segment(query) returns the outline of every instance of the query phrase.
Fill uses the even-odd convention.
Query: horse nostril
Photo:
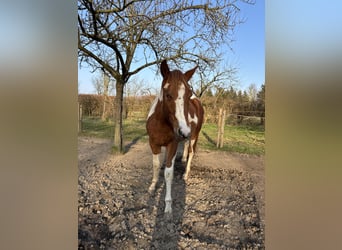
[[[181,137],[186,138],[190,137],[188,136],[190,135],[186,135],[180,130],[182,129],[178,129],[178,133]]]
[[[181,130],[182,129],[178,129],[178,132],[179,136],[184,137],[184,135]]]

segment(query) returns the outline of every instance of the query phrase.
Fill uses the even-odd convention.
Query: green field
[[[217,136],[217,124],[207,124],[203,124],[202,129],[198,143],[200,147],[204,149],[215,150],[219,150],[233,152],[243,153],[255,155],[263,155],[265,152],[265,134],[264,127],[260,126],[233,125],[225,125],[224,134],[224,144],[222,148],[218,149],[216,148]]]
[[[226,125],[224,133],[224,144],[223,148],[219,149],[216,148],[217,133],[217,125],[207,123],[203,125],[198,143],[198,147],[209,150],[217,150],[242,153],[254,155],[264,155],[265,151],[265,132],[263,126],[232,125]],[[90,117],[84,117],[82,121],[82,131],[79,135],[88,136],[92,136],[104,138],[112,138],[114,129],[113,123],[111,120],[102,122],[100,118]],[[140,141],[147,142],[148,140],[145,127],[145,120],[140,120],[126,119],[124,122],[124,138],[125,146],[133,142]]]

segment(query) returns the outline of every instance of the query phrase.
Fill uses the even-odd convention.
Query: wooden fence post
[[[78,103],[78,132],[81,132],[82,130],[82,114],[83,116],[82,108],[82,104]]]
[[[217,123],[218,127],[217,142],[216,146],[218,147],[216,148],[219,148],[221,135],[220,136],[221,130],[221,125],[222,121],[221,123],[222,115],[222,108],[219,109],[218,121],[218,125]]]
[[[226,110],[223,110],[221,107],[219,111],[218,123],[218,127],[217,144],[217,148],[221,148],[223,147],[224,137],[224,130],[226,115]]]
[[[221,123],[221,127],[220,125],[221,130],[220,135],[220,141],[219,148],[222,148],[223,147],[224,137],[224,130],[225,122],[226,114],[226,110],[223,110],[222,114]]]

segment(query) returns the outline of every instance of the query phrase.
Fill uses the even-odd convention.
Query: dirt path
[[[94,138],[79,137],[79,249],[264,249],[264,157],[259,157],[221,152],[199,151],[193,161],[191,172],[187,184],[183,181],[182,176],[184,168],[179,160],[176,162],[172,193],[173,197],[173,211],[172,218],[166,218],[163,213],[165,192],[163,174],[161,170],[159,181],[155,195],[151,196],[147,192],[152,176],[152,159],[149,147],[146,143],[139,142],[131,146],[130,150],[125,155],[115,156],[110,154],[110,140]]]

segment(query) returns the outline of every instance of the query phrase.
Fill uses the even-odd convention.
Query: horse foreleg
[[[160,163],[159,156],[161,154],[153,154],[153,176],[151,186],[150,184],[149,191],[150,193],[154,191],[155,189],[156,184],[158,180],[160,167]]]
[[[194,139],[189,141],[189,153],[186,169],[184,176],[184,180],[187,180],[189,174],[194,153],[194,145],[196,141],[196,139]]]
[[[164,174],[166,185],[165,205],[165,209],[164,212],[167,213],[171,213],[172,211],[172,201],[171,192],[172,184],[174,173],[174,162],[175,156],[172,161],[172,163],[171,167],[166,167],[165,170]]]
[[[174,166],[176,155],[177,147],[177,143],[173,143],[168,146],[167,151],[167,156],[166,165],[164,173],[165,180],[166,186],[165,205],[165,213],[171,213],[172,211],[172,198],[171,194],[172,184],[174,173]]]
[[[187,160],[190,143],[190,139],[189,141],[185,141],[184,143],[184,147],[182,159],[182,162],[186,162]]]

